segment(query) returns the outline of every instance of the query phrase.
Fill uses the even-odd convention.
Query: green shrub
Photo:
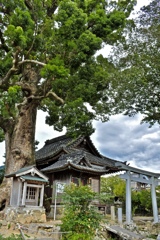
[[[0,185],[2,182],[4,177],[5,167],[4,166],[0,166]]]
[[[90,206],[91,201],[94,200],[95,196],[96,196],[95,192],[93,192],[89,186],[77,186],[73,184],[67,186],[64,191],[63,201],[64,205],[64,215],[62,219],[61,231],[64,232],[62,239],[65,240],[93,240],[93,236],[95,235],[95,231],[99,228],[100,222],[102,217],[101,216],[93,206]]]

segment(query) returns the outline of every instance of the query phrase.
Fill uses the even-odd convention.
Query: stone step
[[[144,236],[143,236],[139,234],[128,230],[117,225],[114,225],[110,226],[106,225],[105,227],[107,231],[112,233],[113,234],[117,235],[123,239],[124,240],[143,240],[145,239]]]

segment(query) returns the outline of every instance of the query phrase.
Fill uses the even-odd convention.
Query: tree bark
[[[34,149],[35,134],[36,118],[37,108],[37,104],[32,101],[33,102],[27,103],[24,107],[23,105],[19,115],[19,116],[14,126],[12,133],[8,132],[7,132],[5,136],[7,138],[5,139],[6,145],[6,174],[16,171],[21,168],[25,166],[35,164]]]
[[[5,166],[5,174],[9,174],[14,172],[25,166],[31,165],[35,164],[35,144],[34,146],[35,138],[36,117],[37,111],[37,103],[35,100],[29,99],[23,106],[23,103],[20,107],[18,116],[14,122],[6,127],[5,136],[6,159]],[[10,194],[11,182],[11,178],[4,178],[4,179],[0,187],[0,207],[4,202],[5,200],[8,205]]]

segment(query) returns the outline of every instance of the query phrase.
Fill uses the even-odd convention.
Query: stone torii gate
[[[126,165],[123,163],[117,162],[116,165],[119,168],[123,171],[127,171],[125,173],[120,175],[121,178],[126,180],[126,223],[129,224],[132,222],[131,199],[131,181],[143,183],[148,184],[150,184],[151,188],[152,206],[153,211],[153,215],[154,223],[155,223],[159,222],[158,211],[156,195],[156,189],[155,189],[158,184],[158,178],[160,177],[160,173],[155,173],[143,170]],[[136,173],[137,176],[133,176],[135,175],[132,173]],[[148,178],[144,178],[145,175]]]

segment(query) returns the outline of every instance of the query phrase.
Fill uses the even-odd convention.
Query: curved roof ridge
[[[100,169],[100,168],[93,167],[95,168],[88,166],[84,166],[78,165],[70,160],[69,159],[67,160],[61,160],[59,163],[57,162],[53,164],[51,165],[53,166],[49,166],[43,169],[40,170],[43,172],[51,172],[53,169],[54,167],[54,171],[60,171],[72,168],[72,169],[77,170],[90,172],[94,173],[98,174],[97,173],[105,174],[109,171],[104,167]]]
[[[97,157],[102,157],[102,156],[98,150],[93,143],[93,142],[90,137],[91,136],[87,136],[81,135],[80,136],[74,139],[74,137],[72,141],[72,142],[67,144],[69,148],[78,146],[86,137],[86,140],[90,143],[92,148],[96,154],[97,155],[99,156]]]
[[[70,141],[67,145],[67,147],[71,147],[69,148],[74,147],[76,146],[83,141],[84,137],[84,136],[81,135],[75,138],[72,138],[71,143]]]
[[[88,159],[86,155],[86,152],[84,152],[84,158],[89,167],[93,168],[92,167],[92,165]]]
[[[67,148],[63,145],[61,146],[60,147],[60,148],[55,151],[51,154],[50,153],[49,158],[50,158],[54,157],[57,153],[58,154],[63,150],[67,155],[69,153]],[[42,157],[44,156],[40,157],[37,159],[36,158],[37,163],[39,161],[41,161],[47,158],[49,156]]]
[[[98,150],[93,143],[93,142],[90,137],[91,136],[87,136],[88,139],[92,145],[95,151],[98,153],[99,157],[103,157],[102,156]]]
[[[47,145],[58,141],[70,138],[72,137],[66,135],[66,134],[63,135],[59,136],[55,138],[49,139],[45,141],[45,145]]]

